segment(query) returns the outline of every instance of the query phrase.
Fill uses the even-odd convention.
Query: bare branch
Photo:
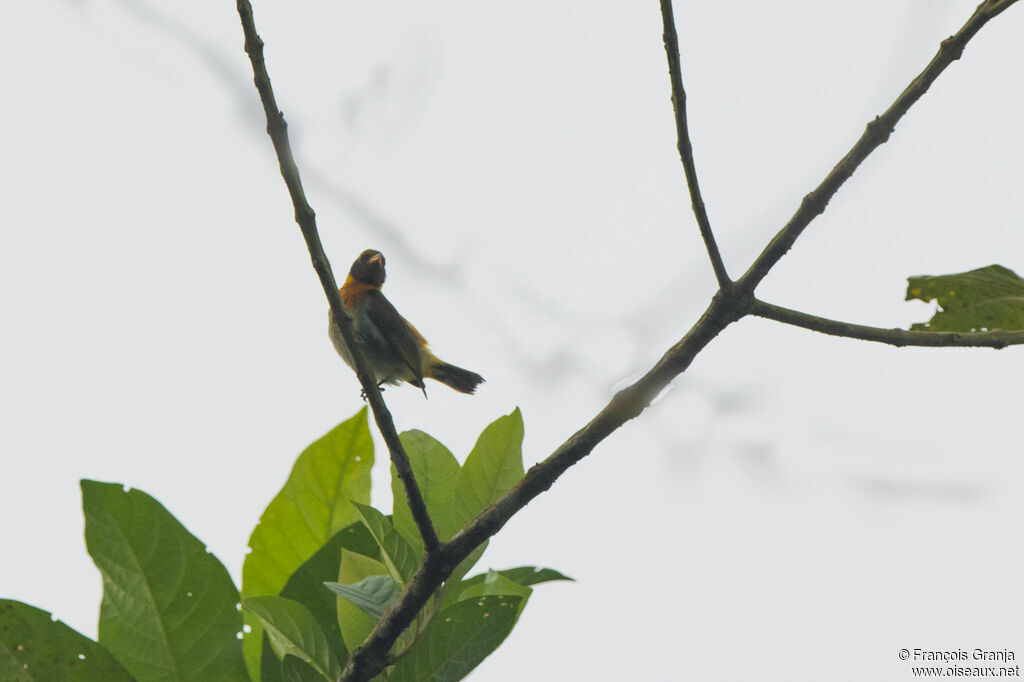
[[[282,175],[289,191],[295,211],[295,217],[307,245],[314,269],[318,275],[335,321],[338,325],[347,346],[352,352],[357,376],[367,398],[393,463],[404,486],[412,515],[423,538],[424,547],[428,554],[436,550],[439,540],[427,511],[425,503],[414,477],[410,463],[398,436],[391,414],[385,404],[375,379],[369,371],[361,344],[356,342],[352,323],[344,307],[333,272],[319,237],[314,212],[306,200],[299,173],[292,154],[285,120],[277,105],[263,56],[263,43],[256,30],[250,0],[236,0],[245,38],[245,48],[253,68],[255,83],[267,118],[267,131],[273,143]]]
[[[959,59],[966,44],[988,21],[1016,2],[1016,0],[986,0],[980,4],[972,15],[956,34],[942,41],[936,55],[925,68],[896,99],[885,112],[868,124],[865,131],[853,147],[816,188],[804,197],[798,210],[776,235],[736,284],[751,293],[771,269],[788,251],[809,223],[824,211],[828,203],[841,186],[876,148],[888,140],[896,125],[913,104],[921,98],[940,74],[954,61]]]
[[[1008,346],[1024,344],[1024,331],[1013,331],[999,330],[969,333],[952,332],[912,331],[897,328],[889,329],[853,324],[820,317],[755,300],[750,313],[757,316],[829,335],[883,343],[899,347],[988,347],[998,349]]]
[[[699,186],[688,128],[686,105],[686,95],[682,81],[680,65],[680,53],[671,0],[660,0],[663,28],[663,40],[669,68],[672,93],[672,101],[677,133],[677,146],[682,163],[691,199],[691,204],[717,280],[720,287],[725,288],[732,284],[725,267],[710,224]]]

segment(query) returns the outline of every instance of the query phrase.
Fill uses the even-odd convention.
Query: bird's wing
[[[418,385],[422,385],[423,373],[420,350],[426,343],[422,336],[401,316],[395,308],[379,290],[373,290],[366,294],[366,314],[403,363],[409,367],[417,381]]]

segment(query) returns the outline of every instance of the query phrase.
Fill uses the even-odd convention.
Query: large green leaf
[[[241,643],[236,637],[242,628],[241,614],[237,610],[239,595],[224,566],[157,501],[139,490],[126,491],[122,485],[83,480],[81,484],[86,523],[85,530],[87,548],[102,575],[104,588],[99,620],[99,641],[134,676],[145,681],[212,680],[248,680],[242,658]]]
[[[133,678],[102,646],[59,621],[53,620],[48,612],[13,600],[0,600],[0,680],[32,682],[93,682],[100,680],[107,682],[130,682]]]
[[[242,597],[279,594],[292,573],[342,529],[360,519],[351,503],[355,501],[368,503],[370,495],[370,472],[374,458],[365,408],[309,446],[298,458],[286,483],[265,510],[249,541],[251,552],[246,556],[242,571]],[[254,678],[259,678],[259,660],[262,638],[260,621],[248,615],[245,620],[252,630],[246,634],[244,643],[246,662]]]
[[[328,680],[335,680],[340,676],[341,668],[339,661],[329,647],[326,637],[312,614],[300,603],[277,596],[263,596],[242,599],[242,608],[260,619],[276,654],[282,659],[289,655],[295,656],[303,661]]]
[[[415,553],[402,535],[396,531],[390,520],[379,511],[368,505],[353,503],[363,522],[372,535],[378,546],[381,560],[395,580],[404,584],[412,575],[419,566],[419,556]]]
[[[455,515],[455,483],[459,470],[458,461],[444,445],[427,434],[417,430],[402,433],[400,439],[407,454],[416,480],[439,538],[443,541],[449,540],[460,528]],[[391,483],[393,498],[393,524],[413,548],[417,556],[422,555],[422,538],[411,514],[403,484],[392,464],[391,470],[392,476]]]
[[[348,599],[337,597],[321,584],[321,589],[336,602],[337,617],[342,635],[349,650],[353,650],[364,642],[366,637],[376,624],[376,619],[367,614]],[[338,572],[338,582],[349,584],[357,582],[371,576],[389,576],[387,567],[382,563],[366,556],[343,549],[341,555],[340,568]]]
[[[524,475],[522,460],[523,422],[520,411],[517,407],[511,414],[500,417],[485,428],[457,475],[455,490],[455,509],[458,526],[460,530],[481,511],[498,499],[518,482]]]
[[[999,265],[993,265],[967,272],[940,276],[909,277],[906,300],[918,299],[927,302],[935,299],[941,308],[928,323],[915,323],[910,329],[920,331],[937,331],[970,332],[999,329],[1006,330],[1024,330],[1024,281],[1012,271]]]
[[[302,603],[313,614],[324,633],[332,650],[336,653],[342,666],[346,662],[348,654],[338,624],[335,595],[324,588],[323,582],[337,577],[343,549],[376,558],[378,550],[375,542],[363,523],[357,522],[340,531],[298,569],[292,575],[279,595]]]
[[[460,602],[442,611],[435,616],[407,653],[398,662],[388,678],[388,682],[454,682],[463,678],[502,642],[514,626],[521,600],[515,596],[484,596]]]

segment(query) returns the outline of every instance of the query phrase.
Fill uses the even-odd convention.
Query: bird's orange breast
[[[377,289],[372,285],[356,280],[349,275],[343,285],[338,291],[346,308],[350,310],[370,291]]]

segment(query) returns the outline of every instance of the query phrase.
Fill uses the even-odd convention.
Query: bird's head
[[[371,249],[367,249],[361,253],[352,265],[349,274],[354,280],[376,287],[381,287],[385,280],[385,259],[381,252]]]

